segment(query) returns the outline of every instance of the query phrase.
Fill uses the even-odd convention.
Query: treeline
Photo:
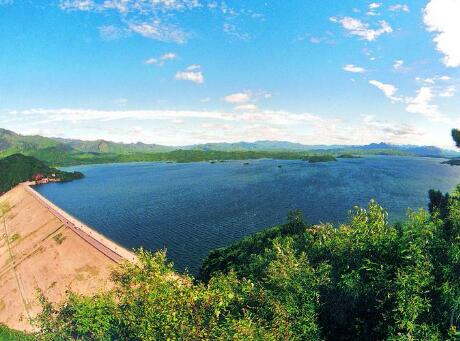
[[[87,164],[119,163],[130,162],[177,162],[181,163],[209,161],[245,160],[267,158],[285,160],[309,160],[313,158],[318,160],[316,162],[332,161],[336,158],[327,153],[315,153],[278,151],[230,151],[198,150],[177,150],[169,152],[142,153],[122,154],[98,153],[83,153],[77,152],[65,153],[61,153],[52,148],[34,152],[35,156],[49,164],[54,164],[64,166]]]

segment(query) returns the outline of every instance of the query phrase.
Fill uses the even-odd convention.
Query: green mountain
[[[79,172],[65,172],[48,166],[41,161],[33,157],[20,154],[13,154],[0,160],[0,193],[5,192],[22,182],[32,179],[33,176],[37,174],[41,174],[46,177],[50,177],[53,174],[62,181],[70,181],[76,179],[82,178],[83,174]]]
[[[307,145],[283,141],[257,141],[255,142],[219,143],[209,143],[182,147],[185,149],[212,150],[225,151],[240,151],[244,150],[255,151],[279,151],[316,152],[318,153],[326,151],[338,154],[348,153],[369,154],[394,154],[420,156],[441,157],[447,157],[460,156],[459,152],[443,149],[433,146],[399,145],[384,143],[373,143],[366,145]]]
[[[226,160],[241,160],[263,158],[294,159],[303,159],[318,155],[394,155],[447,157],[460,156],[458,153],[430,146],[403,146],[381,143],[362,146],[343,146],[305,145],[283,141],[267,141],[228,143],[215,143],[186,146],[180,148],[153,144],[136,143],[126,144],[102,140],[86,141],[73,139],[49,138],[36,135],[32,136],[21,135],[11,131],[0,128],[0,158],[17,153],[35,157],[52,166],[58,165],[62,166],[84,164],[130,162],[143,161],[169,161],[184,162]]]
[[[53,138],[54,141],[67,145],[76,150],[81,152],[98,153],[126,154],[139,153],[150,153],[167,152],[173,150],[177,148],[153,144],[145,144],[140,142],[136,143],[126,144],[113,142],[104,140],[86,141],[83,140],[71,139]]]

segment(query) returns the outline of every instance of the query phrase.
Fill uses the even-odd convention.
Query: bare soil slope
[[[37,298],[37,288],[41,289],[51,301],[58,302],[64,298],[66,289],[70,289],[78,293],[90,294],[110,286],[110,272],[116,262],[94,246],[64,222],[39,199],[30,189],[23,185],[19,185],[0,197],[0,322],[14,329],[27,330],[33,329],[29,322],[29,318],[34,316],[41,310]],[[123,250],[128,255],[129,251]]]

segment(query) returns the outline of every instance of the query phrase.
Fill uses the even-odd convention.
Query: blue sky
[[[0,126],[25,134],[94,139],[179,145],[198,143],[267,140],[284,140],[309,144],[362,144],[379,141],[406,144],[430,144],[452,148],[449,134],[451,127],[460,127],[460,20],[460,0],[402,1],[313,1],[115,0],[0,0]]]

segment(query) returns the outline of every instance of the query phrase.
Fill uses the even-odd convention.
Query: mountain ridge
[[[53,137],[46,137],[38,135],[22,135],[12,131],[0,128],[0,157],[5,157],[14,154],[20,153],[40,159],[51,165],[63,165],[108,162],[153,161],[152,155],[169,154],[167,153],[177,154],[181,152],[226,152],[239,153],[243,152],[254,153],[311,153],[318,154],[331,153],[339,155],[344,153],[355,154],[412,155],[412,156],[441,157],[447,158],[460,156],[460,153],[432,146],[396,145],[383,142],[364,145],[307,145],[293,142],[265,140],[252,142],[220,143],[210,143],[190,145],[175,147],[156,144],[149,144],[141,142],[133,143],[123,143],[110,141],[102,139],[94,140],[87,140]]]

